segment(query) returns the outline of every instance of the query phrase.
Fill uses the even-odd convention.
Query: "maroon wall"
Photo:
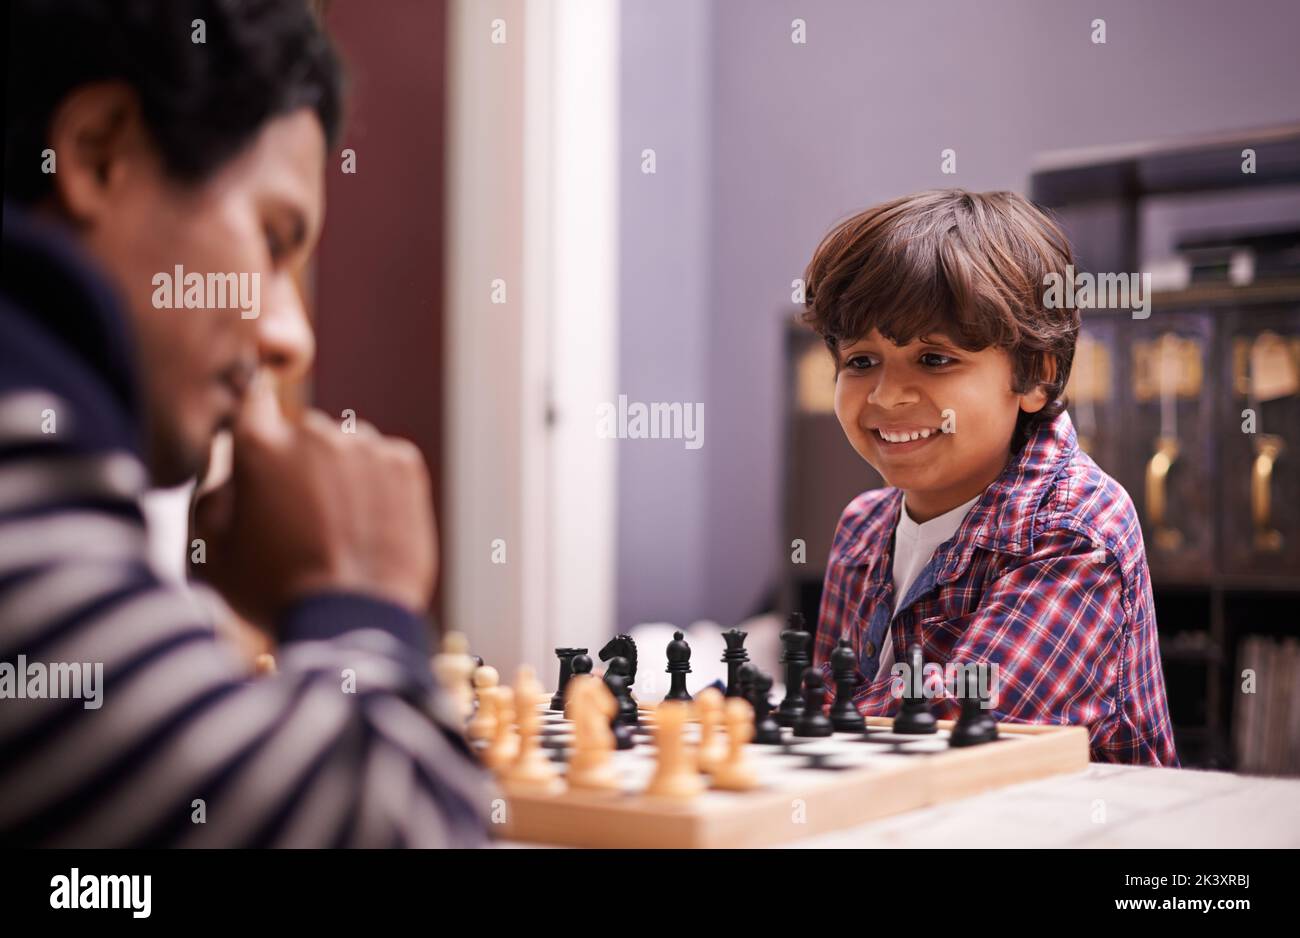
[[[338,0],[329,5],[325,21],[343,55],[348,74],[347,120],[343,136],[328,164],[326,223],[317,256],[314,297],[318,353],[313,379],[314,404],[332,415],[350,407],[385,432],[408,437],[422,449],[434,476],[434,492],[441,493],[443,222],[443,176],[445,9],[442,0],[384,0],[383,4]],[[340,152],[348,146],[356,151],[356,175],[342,174]]]

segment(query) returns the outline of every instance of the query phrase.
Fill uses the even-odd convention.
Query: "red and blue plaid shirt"
[[[955,535],[939,546],[894,615],[893,537],[904,495],[899,489],[868,490],[849,503],[838,524],[826,573],[813,664],[823,670],[833,700],[829,658],[839,639],[849,638],[859,661],[854,702],[864,715],[891,715],[897,708],[891,673],[877,674],[885,631],[891,628],[895,660],[905,661],[907,648],[919,642],[926,664],[997,665],[997,700],[991,712],[1001,722],[1087,725],[1092,756],[1097,761],[1177,766],[1148,570],[1138,517],[1129,495],[1079,448],[1068,413],[1040,425],[969,511]],[[956,719],[960,705],[947,694],[932,701],[939,719]]]

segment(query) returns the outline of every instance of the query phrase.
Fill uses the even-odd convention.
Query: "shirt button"
[[[876,653],[876,648],[873,642],[867,641],[864,648],[865,653],[868,658],[874,657]]]

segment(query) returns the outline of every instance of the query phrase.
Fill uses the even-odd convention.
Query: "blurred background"
[[[319,5],[351,71],[350,122],[341,146],[354,152],[356,173],[330,172],[326,231],[310,279],[320,356],[304,395],[328,411],[347,409],[421,445],[438,480],[443,567],[439,622],[469,634],[473,651],[508,675],[524,661],[551,675],[555,646],[599,647],[615,633],[639,630],[644,692],[657,680],[672,627],[688,631],[698,678],[718,672],[719,630],[748,622],[757,663],[776,672],[775,632],[790,610],[814,617],[830,538],[843,505],[880,481],[846,444],[829,408],[833,376],[821,345],[795,324],[802,272],[820,238],[836,221],[884,199],[930,187],[1019,190],[1059,214],[1084,270],[1151,272],[1157,295],[1147,320],[1109,312],[1086,313],[1069,408],[1087,450],[1131,493],[1143,517],[1180,756],[1189,765],[1300,773],[1300,161],[1300,6],[1287,0],[868,2],[858,0],[337,0]],[[702,414],[697,447],[682,439],[606,439],[597,416],[621,400]]]

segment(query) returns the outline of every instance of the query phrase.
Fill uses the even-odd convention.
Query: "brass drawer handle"
[[[1281,550],[1283,538],[1280,532],[1272,527],[1271,510],[1271,483],[1274,466],[1285,447],[1282,437],[1263,433],[1255,443],[1256,455],[1252,465],[1251,484],[1251,502],[1255,547],[1261,552],[1276,552]]]
[[[1146,507],[1157,545],[1162,550],[1175,550],[1181,546],[1183,538],[1180,530],[1166,525],[1167,507],[1167,479],[1169,472],[1179,456],[1179,445],[1174,437],[1160,436],[1157,441],[1156,451],[1147,462],[1145,476]]]

